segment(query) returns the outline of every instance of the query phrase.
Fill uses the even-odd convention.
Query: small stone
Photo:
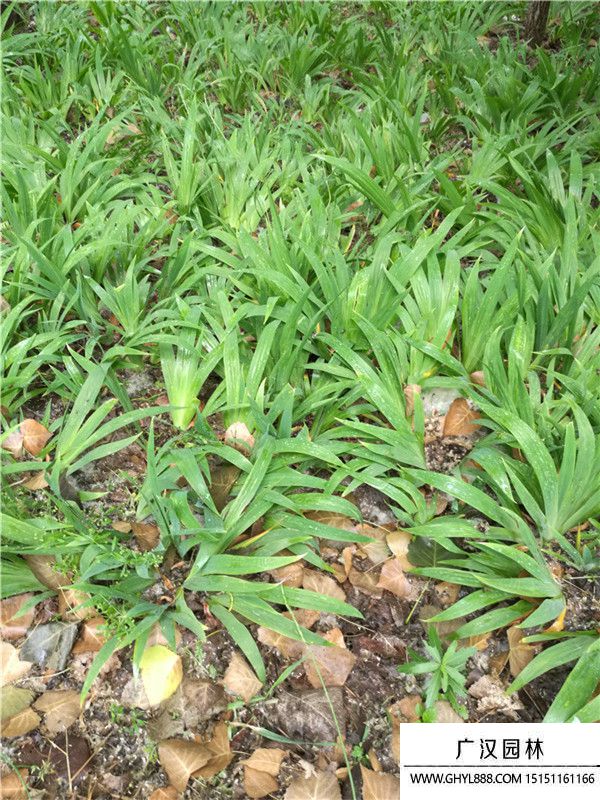
[[[33,662],[45,667],[50,670],[58,672],[64,669],[77,635],[78,628],[77,624],[56,622],[38,626],[29,634],[22,647],[20,653],[21,660]]]

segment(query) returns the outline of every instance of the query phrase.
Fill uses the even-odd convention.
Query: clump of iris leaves
[[[518,623],[542,649],[511,685],[513,692],[552,668],[570,665],[545,720],[599,721],[600,637],[597,618],[569,627],[571,597],[597,594],[600,496],[600,390],[599,85],[598,18],[592,3],[567,3],[550,20],[551,48],[529,51],[521,39],[523,9],[519,3],[205,3],[94,3],[7,3],[4,9],[2,405],[3,439],[32,415],[54,434],[37,458],[3,456],[2,592],[6,596],[34,590],[36,599],[52,593],[30,569],[31,555],[54,557],[56,568],[107,621],[109,637],[88,675],[84,693],[112,652],[133,642],[136,660],[156,622],[173,644],[176,624],[204,637],[203,621],[187,604],[193,594],[230,633],[262,679],[264,664],[249,625],[258,624],[311,643],[321,639],[282,613],[300,607],[360,617],[349,604],[266,580],[261,573],[302,558],[318,569],[329,570],[319,554],[319,539],[362,540],[328,523],[327,513],[361,519],[348,495],[361,484],[383,492],[398,520],[414,536],[417,573],[463,586],[461,598],[434,620],[467,619],[455,632],[457,642]],[[65,491],[85,468],[136,440],[146,449],[147,467],[137,498],[137,517],[157,523],[161,539],[151,552],[132,551],[128,537],[91,518],[88,494]],[[451,475],[426,469],[423,407],[418,387],[455,389],[479,408],[482,438]],[[131,403],[124,377],[149,370],[158,377],[154,398],[166,391],[170,405]],[[186,563],[171,603],[161,604],[149,592],[161,579],[164,559]],[[216,417],[252,434],[254,446],[232,447],[210,425]],[[44,502],[20,485],[24,474],[44,468]],[[436,518],[432,491],[450,495],[451,511]],[[211,485],[218,473],[229,481],[224,494]],[[567,626],[544,633],[566,611]]]

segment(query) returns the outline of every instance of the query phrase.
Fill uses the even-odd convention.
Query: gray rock
[[[29,635],[22,646],[20,656],[21,660],[33,662],[57,672],[64,669],[77,635],[78,627],[76,623],[66,623],[56,622],[38,626]]]
[[[339,687],[331,687],[326,690],[316,689],[307,690],[285,694],[278,699],[277,709],[279,726],[289,738],[298,739],[309,742],[335,743],[340,733],[344,738],[346,725],[346,714],[344,705],[343,690]]]

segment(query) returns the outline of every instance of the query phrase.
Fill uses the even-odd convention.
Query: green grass
[[[203,637],[204,627],[187,602],[197,592],[262,676],[264,669],[251,624],[321,642],[282,615],[287,608],[317,608],[345,615],[359,613],[347,605],[251,577],[297,558],[330,570],[319,554],[319,538],[352,539],[352,535],[306,515],[318,511],[360,518],[347,496],[361,483],[385,493],[400,525],[413,533],[414,562],[423,576],[458,583],[469,592],[436,620],[470,617],[456,632],[459,639],[518,623],[539,641],[543,628],[569,607],[569,582],[598,595],[600,527],[600,124],[600,30],[596,10],[590,3],[556,4],[551,13],[549,47],[531,52],[522,41],[522,4],[508,3],[77,3],[8,4],[3,13],[2,440],[32,415],[54,434],[39,453],[18,458],[3,452],[4,511],[3,592],[8,595],[41,588],[22,556],[46,553],[105,616],[111,636],[87,678],[86,691],[111,651],[136,641],[136,660],[157,620],[171,643],[177,623]],[[158,545],[149,553],[131,551],[126,537],[93,521],[85,492],[74,498],[65,492],[67,477],[136,441],[146,448],[147,469],[138,498],[138,519],[152,518],[161,531]],[[423,394],[434,388],[453,388],[478,405],[485,434],[451,476],[426,470]],[[598,634],[590,618],[573,631],[580,649],[549,644],[516,683],[565,663],[577,662],[547,714],[548,720],[600,720],[593,676],[600,680]],[[187,565],[170,606],[144,599],[173,553]],[[125,375],[147,370],[157,378],[150,401],[141,405],[124,390]],[[20,485],[23,474],[44,469],[48,513],[32,515],[32,493]],[[453,513],[437,518],[421,490],[430,486],[451,496]],[[224,440],[214,420],[251,433],[254,445]],[[164,393],[170,405],[153,404]]]

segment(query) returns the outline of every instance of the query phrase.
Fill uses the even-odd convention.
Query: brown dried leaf
[[[37,579],[48,588],[56,590],[71,583],[69,577],[58,571],[56,567],[56,561],[53,555],[24,555],[24,559]]]
[[[302,562],[296,562],[286,566],[270,571],[270,574],[276,582],[290,587],[299,588],[302,586],[303,580],[304,568]]]
[[[260,626],[257,633],[259,642],[268,646],[276,648],[283,657],[290,660],[295,660],[301,657],[304,651],[304,644],[300,641],[292,639],[270,629]],[[287,618],[294,619],[301,626],[310,629],[315,623],[320,616],[319,612],[306,609],[299,609],[291,613],[286,611],[284,614]]]
[[[29,672],[32,666],[31,662],[20,660],[18,651],[14,646],[7,642],[2,641],[0,644],[0,686],[4,686],[21,678]]]
[[[398,800],[400,793],[400,785],[398,777],[389,774],[372,771],[361,765],[361,773],[363,785],[363,800]]]
[[[346,595],[334,579],[314,570],[305,569],[303,577],[303,588],[309,590],[343,601],[346,601]]]
[[[339,628],[334,628],[321,636],[335,646],[317,645],[310,645],[305,647],[306,658],[304,665],[306,676],[310,684],[315,688],[320,688],[324,686],[343,686],[356,661],[356,656],[346,649],[343,634]]]
[[[286,751],[278,748],[259,748],[244,762],[244,784],[247,795],[251,798],[260,798],[278,790],[278,784],[276,778],[280,771],[282,759],[286,756]]]
[[[16,687],[12,685],[0,687],[0,721],[5,721],[29,707],[34,697],[34,693],[30,690]]]
[[[466,721],[456,713],[449,702],[444,700],[435,701],[434,707],[435,711],[435,723],[463,723]]]
[[[78,621],[93,618],[97,613],[91,605],[85,605],[86,602],[90,600],[90,595],[81,591],[73,589],[60,589],[58,596],[58,609],[63,618],[70,621]]]
[[[118,532],[125,534],[131,532],[132,526],[130,522],[126,521],[116,521],[111,525],[112,529]]]
[[[276,779],[267,773],[259,771],[245,765],[244,770],[244,787],[248,798],[261,798],[277,791],[279,787]]]
[[[336,775],[330,772],[322,770],[317,770],[315,774],[309,777],[301,777],[297,778],[290,783],[285,795],[284,800],[341,800],[342,796],[339,783]]]
[[[309,519],[316,521],[328,526],[342,530],[348,530],[355,531],[356,522],[349,517],[339,513],[324,511],[309,511],[304,515]],[[348,496],[347,499],[354,503],[352,496]]]
[[[405,404],[405,413],[407,417],[411,417],[414,412],[414,398],[415,394],[421,394],[421,386],[418,384],[409,384],[404,388]]]
[[[37,728],[41,719],[31,708],[26,708],[0,724],[0,734],[2,737],[9,738],[23,735]]]
[[[205,766],[193,773],[193,778],[201,778],[208,779],[213,777],[227,767],[233,758],[228,735],[228,727],[226,723],[219,723],[214,727],[212,738],[205,744],[211,754],[211,758]]]
[[[443,431],[443,436],[470,436],[477,431],[480,425],[473,421],[479,418],[479,413],[469,405],[468,401],[464,398],[456,398],[451,404],[445,417]]]
[[[238,652],[234,652],[228,668],[223,679],[223,684],[230,693],[240,696],[246,702],[256,695],[262,686],[262,682],[257,677],[245,660]]]
[[[485,387],[485,377],[483,371],[475,371],[470,374],[470,378],[472,382],[480,386]]]
[[[41,695],[33,704],[35,708],[45,714],[45,726],[50,734],[55,734],[63,732],[68,728],[78,719],[81,712],[80,697],[79,692],[71,690],[50,690]]]
[[[221,684],[208,680],[197,680],[185,678],[182,685],[183,721],[187,729],[199,727],[204,722],[225,710],[228,703],[225,690]]]
[[[26,593],[6,598],[0,602],[0,637],[6,640],[11,639],[17,639],[24,636],[33,621],[35,607],[31,607],[29,610],[17,617],[16,616],[23,606],[33,597],[33,593]]]
[[[258,771],[267,773],[275,777],[280,773],[281,763],[288,751],[278,748],[259,748],[252,753],[249,759],[240,762]]]
[[[169,647],[170,645],[161,628],[160,623],[157,622],[152,626],[146,643],[146,647],[158,645]],[[175,643],[178,647],[182,638],[179,626],[175,626]]]
[[[147,552],[153,550],[159,542],[160,532],[157,525],[148,523],[131,522],[131,528],[140,549],[143,552]]]
[[[149,800],[178,800],[180,793],[176,790],[174,786],[170,785],[166,787],[160,787],[157,789],[150,795]]]
[[[492,713],[501,713],[514,721],[518,721],[519,717],[518,711],[522,710],[523,706],[516,695],[508,696],[499,680],[495,679],[488,675],[484,676],[471,685],[468,690],[469,695],[478,699],[477,711],[481,715]]]
[[[408,551],[412,538],[411,534],[404,530],[396,530],[387,534],[387,543],[392,553],[398,558],[403,569],[406,570],[410,569],[413,565],[408,561]]]
[[[103,617],[97,616],[85,621],[83,625],[79,636],[72,650],[73,654],[88,652],[98,652],[107,640],[101,630],[106,623]]]
[[[22,485],[32,491],[37,491],[42,489],[48,487],[48,482],[45,476],[45,469],[40,471],[36,472],[27,480]]]
[[[379,598],[382,596],[382,589],[377,584],[377,577],[371,572],[362,572],[353,567],[349,570],[348,579],[353,586],[366,594]]]
[[[359,548],[373,563],[377,565],[382,563],[390,557],[390,548],[386,541],[386,536],[387,532],[386,529],[363,525],[356,531],[373,539],[373,541],[360,545]]]
[[[419,594],[419,589],[417,585],[412,583],[410,579],[405,575],[399,559],[393,558],[386,562],[382,568],[379,580],[377,586],[390,592],[400,598],[410,600],[416,600]]]
[[[23,437],[23,447],[30,454],[35,456],[39,455],[52,435],[50,431],[34,419],[24,419],[20,426],[20,431]]]
[[[209,491],[215,505],[218,511],[222,511],[226,504],[231,490],[240,474],[240,469],[231,464],[224,464],[211,468],[211,481]]]
[[[507,629],[507,636],[509,648],[509,668],[512,676],[515,677],[530,663],[536,653],[536,648],[530,644],[522,643],[525,633],[520,628],[513,626]]]
[[[254,448],[255,439],[245,423],[239,421],[231,424],[225,432],[224,437],[225,444],[236,449],[246,455]]]
[[[21,768],[17,772],[13,771],[7,774],[0,774],[0,796],[1,800],[25,800],[29,797],[26,784],[29,773],[27,769]]]
[[[184,791],[192,774],[206,765],[211,757],[211,753],[205,745],[195,742],[176,739],[170,739],[159,743],[158,750],[160,762],[174,788],[180,792]]]
[[[443,581],[444,582],[437,582],[434,586],[435,592],[443,608],[445,608],[453,604],[458,598],[460,587],[459,585]]]
[[[7,435],[2,443],[1,447],[8,452],[10,452],[13,457],[17,459],[21,457],[24,451],[23,444],[23,436],[20,430],[16,430]]]

